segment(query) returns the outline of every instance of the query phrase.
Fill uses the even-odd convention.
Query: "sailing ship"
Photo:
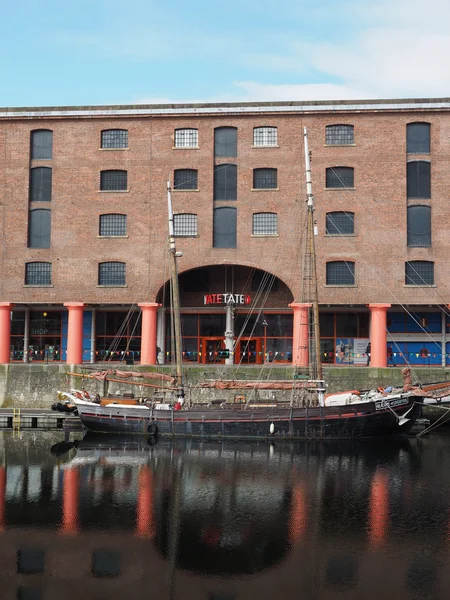
[[[243,381],[216,379],[199,383],[194,387],[209,391],[218,390],[291,390],[290,399],[280,403],[275,400],[251,404],[249,399],[246,403],[238,404],[219,400],[197,404],[191,402],[190,393],[186,398],[182,364],[182,343],[178,277],[170,181],[167,186],[169,225],[169,249],[171,269],[172,312],[175,336],[175,354],[176,374],[174,378],[161,374],[152,374],[167,380],[147,385],[163,388],[164,393],[171,392],[173,396],[168,403],[145,398],[123,397],[90,398],[88,394],[77,392],[60,392],[61,397],[75,403],[82,424],[90,430],[98,432],[210,438],[273,439],[300,439],[372,437],[406,433],[411,429],[419,413],[424,394],[421,389],[409,383],[403,387],[389,390],[350,391],[326,396],[321,359],[317,276],[316,269],[314,211],[307,129],[304,127],[304,144],[306,175],[307,228],[304,273],[307,273],[311,295],[311,338],[309,378],[290,381],[271,380]]]

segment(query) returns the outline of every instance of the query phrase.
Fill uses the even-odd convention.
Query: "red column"
[[[139,473],[139,484],[138,493],[137,512],[136,533],[139,537],[150,538],[154,536],[153,513],[153,479],[151,469],[147,466],[143,466]]]
[[[75,535],[79,529],[78,511],[79,489],[79,473],[77,468],[68,468],[64,470],[63,487],[63,505],[62,532],[69,535]]]
[[[391,306],[391,304],[368,304],[369,308],[371,311],[371,327],[370,332],[371,352],[370,365],[373,367],[387,367],[387,311]]]
[[[307,367],[309,363],[309,308],[313,305],[306,303],[292,303],[289,305],[293,310],[294,315],[293,324],[293,343],[292,362],[293,366]]]
[[[4,364],[10,362],[10,333],[11,311],[13,304],[4,302],[0,303],[0,363]]]
[[[157,310],[162,305],[155,303],[144,303],[139,305],[142,311],[142,322],[141,345],[141,352],[140,363],[143,365],[152,365],[156,364],[157,321]]]
[[[4,531],[5,527],[5,502],[6,480],[6,468],[4,465],[0,467],[0,532]]]
[[[83,330],[83,309],[85,305],[84,303],[74,302],[68,302],[63,305],[68,308],[68,329],[67,352],[66,362],[69,364],[82,364]]]
[[[378,472],[374,476],[371,487],[369,525],[369,541],[372,548],[376,548],[382,546],[385,540],[388,526],[389,506],[389,498],[388,479],[386,474]]]

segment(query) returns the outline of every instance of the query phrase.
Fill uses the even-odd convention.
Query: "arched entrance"
[[[294,299],[289,289],[279,278],[262,270],[236,265],[213,265],[181,273],[179,277],[183,347],[183,358],[185,362],[205,364],[261,364],[265,362],[292,362],[292,312],[287,306]],[[164,328],[160,327],[160,346],[164,345],[164,361],[172,361],[173,337],[170,304],[170,292],[168,282],[159,292],[157,302],[164,306],[160,316],[165,319]]]

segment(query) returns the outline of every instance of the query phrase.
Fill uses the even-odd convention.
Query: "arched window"
[[[174,191],[179,190],[198,190],[198,171],[195,169],[178,169],[174,171]]]
[[[350,235],[354,234],[354,212],[346,212],[340,211],[338,212],[330,212],[326,214],[326,235]]]
[[[277,168],[258,168],[253,170],[253,189],[277,189],[278,185],[277,180]]]
[[[213,248],[236,248],[237,240],[237,213],[236,208],[230,207],[222,207],[214,209],[213,238]]]
[[[194,237],[198,235],[197,230],[198,230],[197,221],[197,214],[187,213],[181,214],[174,214],[174,235],[177,237]]]
[[[126,285],[126,264],[122,262],[103,262],[99,264],[98,285],[107,286],[122,286]]]
[[[349,145],[354,144],[354,125],[344,125],[338,124],[336,125],[330,125],[326,126],[326,145]]]
[[[355,263],[348,261],[331,261],[326,264],[326,285],[340,285],[347,286],[355,284]]]
[[[31,160],[42,159],[52,159],[52,140],[53,132],[50,130],[35,130],[31,132]]]
[[[407,123],[407,153],[426,154],[430,154],[430,124],[423,122]]]
[[[427,247],[431,246],[431,206],[412,205],[407,207],[407,245],[410,247]]]
[[[405,285],[434,285],[434,262],[430,261],[410,261],[405,263]]]
[[[176,129],[175,131],[174,142],[175,148],[198,148],[198,129],[190,128],[185,128],[183,129]]]
[[[233,164],[221,164],[214,167],[214,200],[237,200],[237,166]]]
[[[52,195],[52,169],[48,167],[38,167],[30,169],[30,181],[29,198],[30,202],[50,202]]]
[[[265,127],[255,127],[253,131],[253,145],[260,147],[273,146],[277,146],[278,142],[277,135],[277,127],[263,126]]]
[[[28,246],[30,248],[50,248],[51,215],[51,211],[46,209],[36,209],[29,212]]]
[[[25,285],[51,285],[52,281],[52,264],[48,262],[30,262],[25,264]]]
[[[253,224],[252,235],[275,235],[278,233],[277,228],[278,221],[278,217],[277,213],[265,212],[253,213]]]
[[[354,169],[351,167],[336,166],[338,167],[331,167],[326,169],[326,188],[354,188]]]
[[[127,170],[105,170],[100,172],[100,191],[127,191]]]
[[[123,214],[113,214],[106,214],[100,215],[99,224],[99,236],[127,236],[127,216]]]
[[[411,199],[415,198],[426,199],[431,199],[431,167],[430,162],[424,161],[411,161],[407,163],[407,197]]]
[[[101,133],[101,149],[117,149],[128,148],[128,130],[120,129],[110,129],[108,130],[103,130]]]
[[[214,157],[237,157],[237,128],[233,127],[219,127],[214,130]]]

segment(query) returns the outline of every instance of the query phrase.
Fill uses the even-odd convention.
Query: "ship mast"
[[[312,365],[313,369],[313,377],[319,381],[323,380],[321,351],[320,348],[319,306],[318,301],[318,291],[315,242],[316,228],[314,224],[314,199],[312,191],[310,160],[307,128],[304,126],[304,142],[307,202],[307,255],[309,259],[309,273],[312,296],[311,300],[312,304],[312,336],[314,360]]]
[[[182,364],[182,347],[181,324],[180,307],[179,286],[177,264],[177,258],[180,254],[176,252],[174,229],[174,221],[171,194],[171,190],[170,181],[167,181],[167,195],[169,223],[169,250],[171,274],[172,306],[172,315],[175,338],[176,383],[178,389],[176,394],[180,400],[184,400],[185,393],[184,388]]]

